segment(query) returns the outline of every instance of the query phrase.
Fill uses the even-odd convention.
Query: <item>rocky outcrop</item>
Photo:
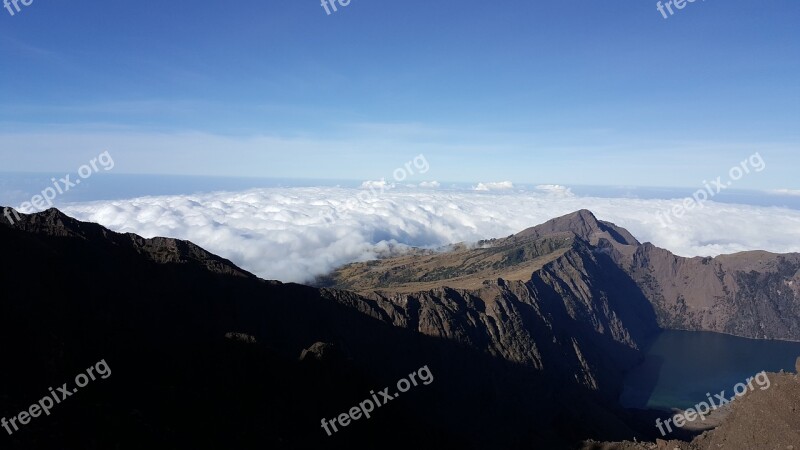
[[[303,350],[300,356],[300,361],[306,361],[310,360],[319,361],[340,361],[344,359],[344,355],[334,344],[318,342],[312,345],[308,348]]]

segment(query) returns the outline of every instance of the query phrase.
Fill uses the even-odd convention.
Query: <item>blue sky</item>
[[[580,0],[480,2],[476,1],[354,1],[329,16],[316,0],[121,2],[56,2],[37,0],[12,17],[3,8],[0,17],[0,171],[70,172],[105,149],[114,155],[117,173],[364,179],[385,177],[422,152],[432,165],[425,178],[447,181],[511,181],[526,183],[662,186],[696,186],[703,180],[720,175],[758,150],[769,170],[742,180],[737,188],[800,189],[800,4],[797,0],[753,1],[696,1],[665,21],[652,1],[599,2]]]

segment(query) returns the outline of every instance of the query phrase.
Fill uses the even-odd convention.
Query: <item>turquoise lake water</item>
[[[777,341],[755,340],[707,332],[663,331],[646,350],[646,358],[643,364],[633,370],[626,376],[624,390],[620,400],[624,407],[663,409],[678,408],[685,409],[705,400],[706,393],[717,394],[724,389],[726,398],[733,397],[733,387],[762,371],[777,372],[781,370],[795,372],[795,360],[800,356],[800,343]],[[759,385],[754,382],[755,389],[759,389]]]

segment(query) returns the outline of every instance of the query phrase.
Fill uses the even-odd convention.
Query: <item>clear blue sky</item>
[[[425,153],[432,167],[426,178],[448,181],[510,181],[536,183],[696,186],[701,180],[719,175],[752,153],[761,151],[769,170],[741,181],[740,187],[800,189],[800,4],[797,0],[697,0],[665,21],[652,1],[509,0],[502,2],[435,0],[355,0],[329,17],[317,0],[241,0],[236,2],[172,0],[163,2],[35,0],[13,16],[0,8],[0,171],[72,171],[103,150],[110,150],[119,173],[374,179],[386,176],[417,154]]]

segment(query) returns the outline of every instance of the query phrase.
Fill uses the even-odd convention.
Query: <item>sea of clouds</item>
[[[545,185],[523,191],[506,182],[482,184],[472,190],[444,190],[435,182],[421,186],[383,186],[365,182],[361,189],[328,187],[272,188],[173,196],[157,196],[73,204],[63,208],[65,213],[82,220],[96,222],[118,232],[131,232],[147,237],[163,236],[189,240],[264,278],[292,282],[308,282],[346,263],[366,260],[404,250],[411,246],[434,248],[453,243],[507,236],[555,217],[585,208],[594,212],[599,219],[610,221],[629,230],[642,242],[649,241],[683,256],[713,256],[724,253],[759,249],[777,252],[800,252],[800,210],[709,202],[664,225],[655,215],[683,201],[624,198],[579,197],[563,186]]]

